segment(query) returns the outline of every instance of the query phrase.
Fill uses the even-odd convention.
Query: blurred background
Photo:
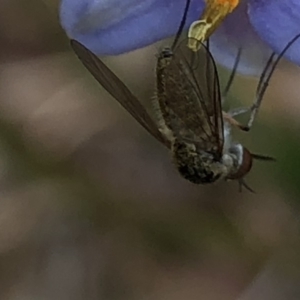
[[[169,152],[155,140],[99,86],[78,60],[71,50],[67,39],[59,24],[58,13],[58,0],[37,1],[2,0],[0,14],[0,295],[0,299],[165,299],[243,299],[300,299],[300,246],[298,221],[300,189],[299,176],[300,160],[299,119],[300,113],[299,88],[300,72],[296,66],[283,61],[274,74],[255,126],[249,133],[234,132],[234,136],[253,152],[277,157],[277,163],[256,162],[246,181],[257,193],[239,192],[237,182],[222,182],[208,186],[193,185],[180,177],[172,164]],[[103,59],[126,83],[148,108],[153,91],[155,55],[162,43],[121,56]],[[227,104],[232,107],[251,104],[258,80],[239,76],[236,80]],[[223,83],[229,74],[226,70],[220,70]]]

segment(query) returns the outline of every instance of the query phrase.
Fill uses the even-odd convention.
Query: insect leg
[[[268,86],[269,80],[274,70],[274,64],[272,68],[272,65],[274,60],[275,54],[276,53],[272,53],[267,62],[265,68],[264,68],[259,81],[254,102],[250,107],[242,107],[231,110],[227,113],[232,117],[237,116],[251,111],[248,123],[244,128],[245,131],[249,131],[252,126],[259,109],[265,92]],[[275,64],[277,64],[277,60],[276,59]]]
[[[240,129],[244,131],[248,131],[248,130],[247,126],[243,125],[232,117],[249,112],[252,109],[243,107],[239,108],[233,109],[228,112],[227,113],[223,112],[223,117],[227,122],[233,126],[237,127]],[[242,51],[242,48],[239,48],[238,51],[234,64],[233,68],[226,85],[222,94],[222,106],[226,99],[235,77],[237,69],[240,59]]]
[[[227,113],[230,117],[234,117],[248,112],[251,111],[252,107],[240,107],[238,108],[232,109],[227,112]]]
[[[279,54],[277,55],[273,52],[268,61],[262,73],[257,89],[256,93],[256,97],[251,109],[251,113],[250,118],[248,122],[248,124],[249,130],[253,124],[255,118],[257,114],[267,88],[272,75],[274,71],[280,60],[286,52],[293,44],[296,41],[300,38],[300,34],[297,34],[291,41],[287,43],[287,44]]]
[[[252,193],[255,193],[255,191],[246,183],[244,179],[239,179],[238,184],[239,182],[239,192],[243,192],[242,191],[243,186],[245,188]]]
[[[248,125],[249,129],[251,128],[258,112],[263,99],[264,95],[269,83],[270,78],[274,71],[276,64],[277,66],[278,60],[277,62],[278,56],[276,59],[276,54],[273,52],[268,60],[266,65],[263,71],[258,84],[255,100],[250,109],[251,109],[251,113],[249,118]],[[273,64],[274,60],[275,60],[275,63]]]
[[[238,51],[236,58],[234,62],[233,68],[230,75],[226,85],[222,93],[222,105],[223,105],[225,100],[226,100],[228,93],[231,87],[235,77],[237,69],[240,59],[242,51],[242,48],[239,48]]]
[[[235,119],[229,114],[223,111],[222,113],[223,117],[223,119],[231,125],[236,127],[243,131],[247,131],[249,130],[248,126],[246,126],[242,124]],[[248,112],[248,109],[247,110]]]
[[[256,100],[252,107],[251,108],[251,112],[249,120],[247,126],[249,129],[249,131],[252,126],[257,114],[262,101],[262,98],[256,98]]]

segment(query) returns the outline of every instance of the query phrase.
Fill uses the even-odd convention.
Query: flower
[[[61,0],[60,17],[62,26],[70,37],[78,40],[98,55],[116,55],[146,46],[175,34],[178,28],[186,4],[186,0],[76,0]],[[238,48],[243,47],[242,57],[238,71],[247,74],[260,74],[261,70],[272,51],[280,53],[290,40],[300,33],[300,0],[240,0],[238,7],[230,14],[226,18],[211,38],[211,51],[218,62],[230,68],[232,67]],[[205,5],[205,0],[192,0],[187,18],[187,26],[199,18]],[[292,46],[283,56],[295,63],[300,65],[300,38]]]

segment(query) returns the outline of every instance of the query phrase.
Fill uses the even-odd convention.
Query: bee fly
[[[231,127],[235,126],[244,131],[250,130],[248,126],[244,126],[232,117],[246,112],[250,109],[239,109],[226,113],[222,111],[222,106],[219,80],[216,65],[212,56],[207,47],[203,45],[195,52],[186,46],[186,40],[173,50],[167,47],[158,54],[156,73],[156,95],[155,104],[158,127],[165,138],[170,141],[174,162],[180,174],[186,179],[197,184],[203,184],[212,183],[221,178],[232,180],[237,179],[243,186],[252,191],[242,179],[249,172],[252,166],[252,159],[273,160],[273,158],[250,153],[248,149],[231,140]],[[224,98],[232,82],[239,58],[239,54],[231,78],[222,98]]]
[[[160,131],[170,142],[174,161],[180,174],[189,181],[199,184],[212,183],[220,178],[235,179],[241,178],[250,170],[252,163],[251,155],[249,151],[239,144],[231,143],[230,138],[230,116],[226,115],[228,120],[226,122],[222,112],[221,98],[218,75],[214,61],[208,50],[203,44],[196,53],[189,49],[185,43],[181,43],[176,49],[166,48],[158,55],[156,74],[156,112]]]
[[[120,79],[92,52],[76,40],[71,40],[71,45],[77,56],[94,77],[104,88],[114,98],[154,137],[164,145],[171,150],[174,162],[180,174],[186,179],[197,184],[203,184],[212,183],[222,178],[239,180],[240,185],[252,191],[242,179],[250,170],[252,166],[252,159],[257,159],[270,161],[275,159],[270,157],[254,154],[240,144],[232,141],[230,132],[232,125],[244,130],[249,130],[257,113],[270,78],[279,60],[293,41],[283,50],[269,71],[274,55],[262,74],[257,90],[257,97],[251,108],[234,110],[227,113],[222,111],[222,107],[219,80],[215,62],[208,49],[203,44],[196,53],[187,46],[185,41],[176,46],[178,33],[172,47],[165,48],[158,54],[156,69],[156,93],[154,101],[154,108],[157,119],[156,123],[143,106]],[[248,126],[243,126],[232,117],[250,111],[251,114]],[[231,77],[230,84],[233,79],[237,65],[236,63]]]

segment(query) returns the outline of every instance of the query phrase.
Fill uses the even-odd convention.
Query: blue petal
[[[157,41],[170,36],[175,33],[181,21],[186,1],[172,0],[72,0],[61,0],[60,17],[62,26],[70,37],[78,40],[98,55],[116,55],[149,45]],[[189,24],[200,16],[204,6],[204,0],[192,0],[186,23]]]
[[[249,11],[248,11],[251,23],[257,32],[261,37],[272,49],[278,53],[280,53],[287,43],[293,39],[296,35],[300,33],[300,0],[249,0]],[[300,39],[298,39],[291,47],[284,56],[295,63],[300,64]]]
[[[263,68],[272,52],[269,46],[261,40],[258,34],[254,30],[249,20],[247,12],[247,1],[243,1],[234,12],[227,16],[227,17],[211,38],[211,52],[218,63],[230,69],[233,67],[239,48],[243,49],[238,69],[238,71],[246,75],[252,75],[259,76],[261,73]]]

